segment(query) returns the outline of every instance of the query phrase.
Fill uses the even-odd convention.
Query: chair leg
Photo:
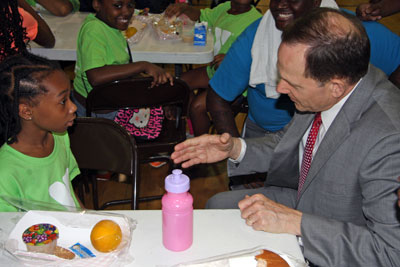
[[[84,177],[83,175],[79,175],[79,176],[75,178],[76,180],[74,183],[74,184],[77,189],[78,198],[79,198],[83,205],[84,204],[85,206],[85,201],[84,192],[85,188],[84,180],[83,182]]]
[[[137,179],[137,175],[133,175],[132,180],[132,192],[131,205],[131,209],[134,210],[138,209],[137,199],[138,185]]]
[[[97,179],[95,174],[93,173],[89,173],[90,179],[91,177],[92,185],[92,190],[93,206],[95,210],[98,210],[99,208],[98,196],[98,192]]]
[[[132,189],[131,206],[132,210],[134,210],[138,209],[138,197],[137,195],[139,191],[139,186],[140,182],[138,180],[140,176],[139,175],[139,171],[140,169],[139,164],[139,160],[137,156],[137,154],[135,154],[134,163],[133,161],[134,166],[133,171],[134,169],[132,176]]]

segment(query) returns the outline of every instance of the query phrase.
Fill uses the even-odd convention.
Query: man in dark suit
[[[278,54],[278,68],[281,79],[277,87],[277,91],[290,97],[298,111],[283,132],[255,139],[232,138],[229,134],[217,135],[206,135],[188,140],[176,146],[172,159],[184,167],[199,163],[208,163],[230,158],[229,168],[231,174],[236,175],[268,171],[265,188],[220,193],[210,199],[207,205],[211,208],[240,208],[242,217],[255,229],[269,232],[294,234],[301,237],[305,257],[315,265],[326,266],[400,266],[400,222],[398,218],[398,207],[394,204],[397,200],[398,178],[400,170],[400,92],[381,71],[369,64],[370,47],[368,38],[362,25],[355,17],[336,10],[320,8],[301,18],[284,30]]]

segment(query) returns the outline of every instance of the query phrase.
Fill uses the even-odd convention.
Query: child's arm
[[[357,5],[356,12],[357,16],[361,19],[367,21],[371,20],[373,21],[378,20],[384,17],[389,16],[400,11],[400,1],[396,0],[382,0],[378,1],[369,1],[369,3],[363,3],[358,6]]]
[[[56,16],[65,16],[69,14],[73,11],[73,7],[72,3],[68,0],[36,0],[36,2],[43,6],[45,8],[51,13]]]
[[[173,4],[169,5],[165,11],[165,15],[169,18],[174,16],[177,17],[183,14],[187,15],[192,21],[196,21],[200,18],[200,14],[201,14],[200,10],[193,7],[185,3],[175,3],[177,4]]]
[[[25,0],[18,0],[18,5],[31,15],[37,22],[38,24],[38,32],[35,39],[33,41],[44,47],[49,48],[50,48],[54,47],[55,43],[55,38],[49,27],[45,21],[41,18]]]
[[[219,54],[215,56],[213,60],[210,64],[210,66],[214,67],[215,71],[217,69],[223,60],[225,56],[225,54]]]
[[[151,63],[144,61],[141,61],[132,63],[117,65],[107,65],[102,67],[91,69],[86,71],[87,78],[89,82],[92,86],[96,86],[102,84],[110,82],[115,80],[124,79],[139,73],[145,73],[153,77],[154,79],[152,83],[152,86],[165,83],[169,81],[172,86],[173,84],[173,77],[170,73],[166,72],[161,68]]]

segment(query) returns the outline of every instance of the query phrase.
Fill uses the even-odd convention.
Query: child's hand
[[[378,20],[382,18],[381,13],[381,8],[380,4],[364,3],[362,4],[361,4],[357,7],[356,12],[357,16],[362,20],[367,21],[374,21]]]
[[[210,64],[211,67],[215,67],[214,68],[216,71],[217,69],[223,60],[225,56],[225,54],[219,54],[215,56],[213,60]]]
[[[165,11],[165,16],[169,18],[173,17],[177,17],[184,13],[188,6],[186,3],[175,3],[177,4],[173,4],[169,5]]]
[[[153,77],[153,81],[151,85],[151,87],[158,86],[156,85],[163,84],[169,81],[171,86],[173,85],[173,76],[160,67],[151,63],[147,63],[149,64],[145,67],[145,73]]]

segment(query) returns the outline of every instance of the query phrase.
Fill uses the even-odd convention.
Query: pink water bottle
[[[193,199],[191,195],[188,191],[190,187],[190,181],[188,176],[184,175],[181,170],[175,169],[172,173],[165,178],[165,186],[166,192],[162,198],[162,221],[163,243],[166,248],[173,251],[182,251],[187,249],[192,245],[193,239]]]

